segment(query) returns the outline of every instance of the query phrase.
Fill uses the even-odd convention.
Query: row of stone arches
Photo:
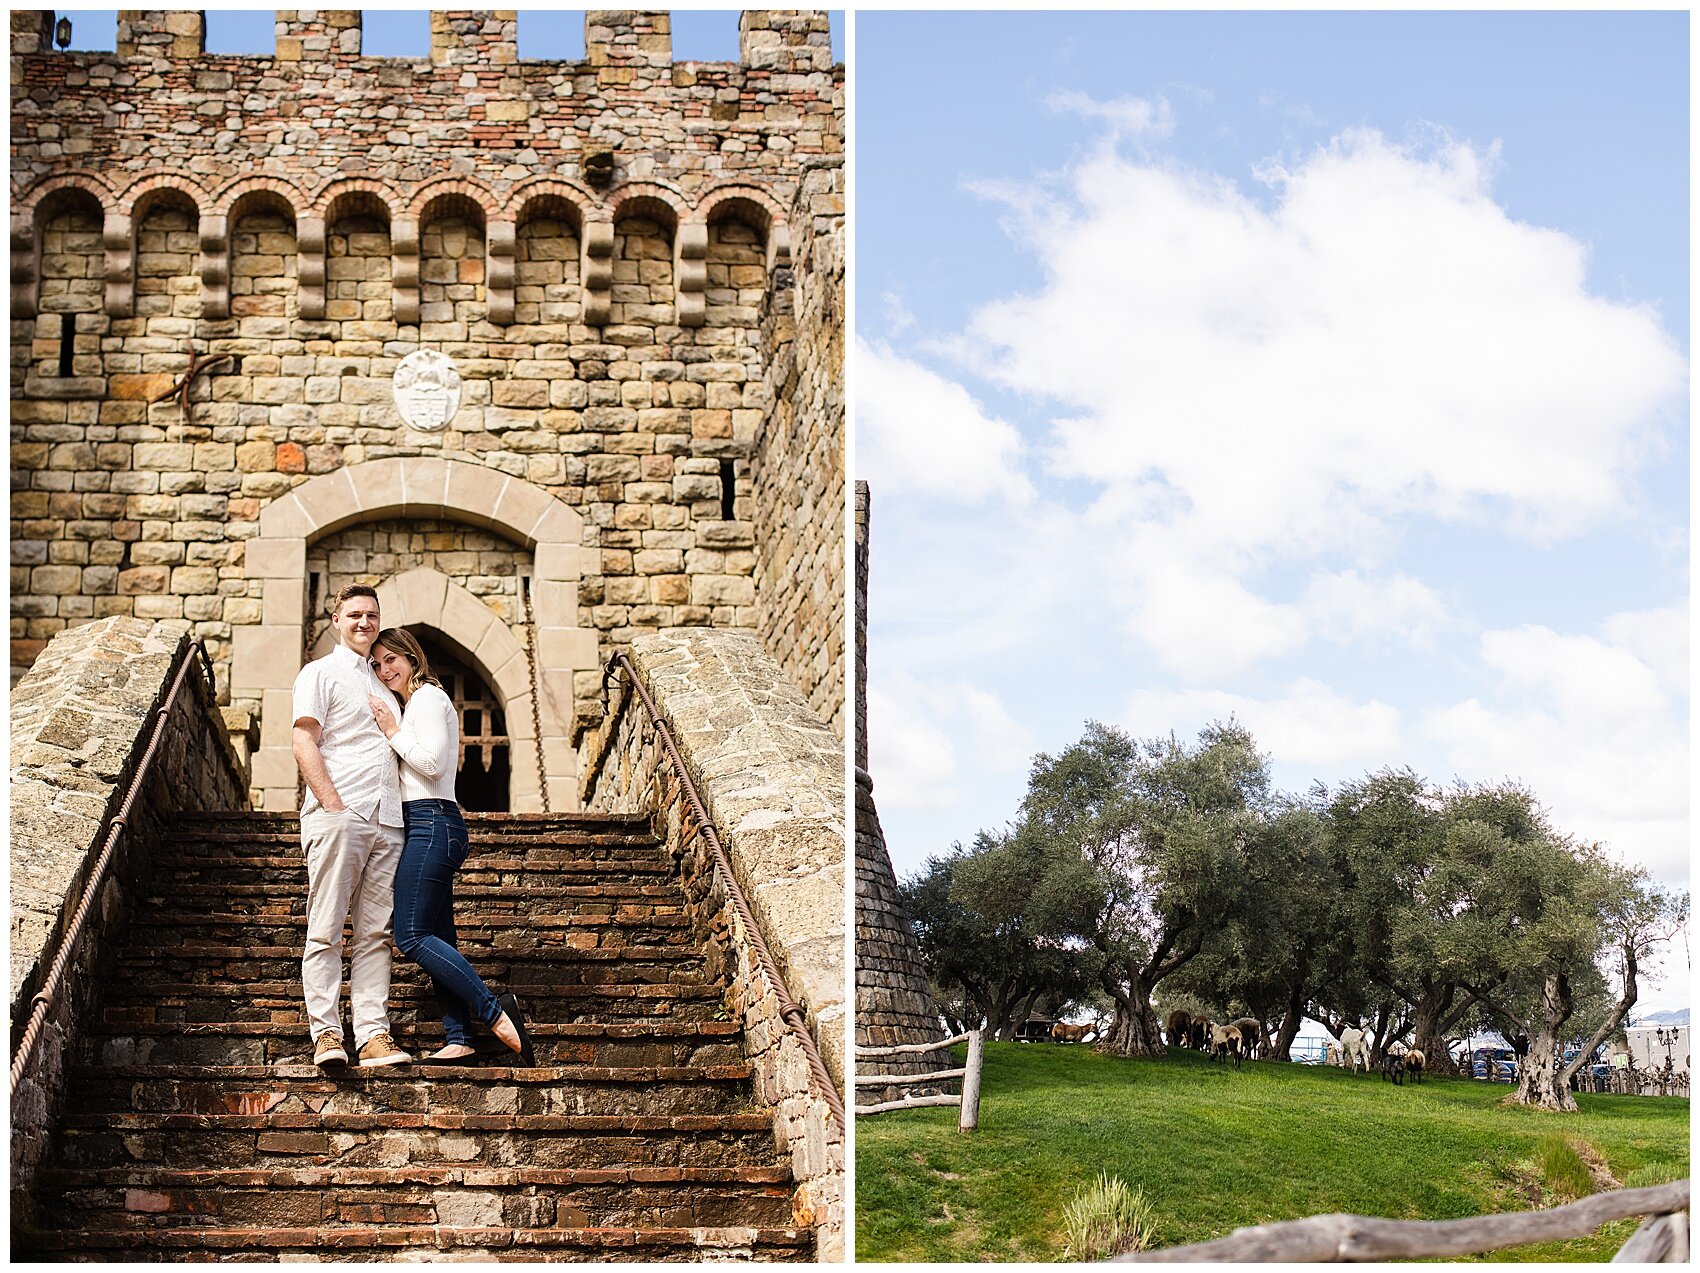
[[[474,260],[484,294],[482,317],[501,326],[515,323],[529,242],[543,225],[550,237],[573,243],[580,321],[597,326],[611,321],[622,253],[619,230],[622,223],[644,222],[669,246],[674,323],[698,327],[707,320],[711,243],[722,226],[740,226],[759,250],[764,276],[789,261],[789,232],[777,202],[761,188],[740,181],[712,186],[693,200],[668,183],[630,181],[600,196],[578,181],[556,176],[530,179],[501,196],[474,178],[450,177],[424,182],[408,196],[384,181],[344,178],[310,190],[271,176],[243,178],[211,192],[183,176],[150,176],[119,189],[97,174],[66,174],[42,182],[17,200],[13,210],[13,316],[32,317],[41,311],[103,312],[117,319],[137,312],[137,277],[148,278],[144,229],[159,214],[180,220],[174,249],[194,258],[184,275],[199,277],[199,316],[216,319],[233,316],[233,299],[247,295],[241,286],[244,224],[258,217],[281,243],[277,253],[248,253],[281,258],[270,279],[292,279],[299,319],[335,318],[337,228],[352,223],[385,239],[390,317],[399,324],[420,323],[432,280],[433,229],[452,224],[475,246]],[[91,263],[78,266],[75,290],[54,286],[65,269],[54,250],[53,235],[77,235]]]
[[[470,463],[425,457],[365,462],[307,481],[262,509],[258,535],[245,543],[244,566],[247,579],[262,584],[262,622],[232,628],[231,698],[260,706],[261,735],[251,777],[264,808],[293,808],[297,776],[290,745],[291,685],[304,657],[328,651],[331,633],[309,628],[308,554],[311,546],[353,525],[389,518],[441,518],[494,531],[529,554],[529,577],[523,581],[532,608],[531,648],[483,602],[445,572],[431,567],[402,568],[376,583],[384,624],[425,631],[450,650],[492,691],[501,708],[511,749],[509,809],[539,811],[546,785],[553,810],[575,808],[578,800],[576,755],[571,746],[576,678],[596,672],[600,658],[597,634],[578,625],[577,589],[584,570],[581,515],[540,486]]]

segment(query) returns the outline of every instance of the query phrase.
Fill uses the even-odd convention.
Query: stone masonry
[[[151,734],[152,714],[164,702],[177,667],[190,655],[187,625],[180,621],[154,622],[114,615],[62,635],[11,692],[10,1020],[22,1031],[78,899],[107,841],[106,827],[121,805]],[[144,785],[91,914],[87,934],[50,1011],[35,1061],[12,1097],[12,1178],[15,1185],[28,1180],[43,1152],[63,1087],[69,1043],[85,1016],[113,935],[132,908],[135,881],[170,817],[183,808],[240,807],[248,779],[231,747],[203,676],[191,667]]]
[[[599,718],[600,665],[639,634],[675,626],[753,626],[819,715],[842,731],[842,67],[833,67],[824,12],[743,11],[738,64],[674,62],[666,12],[589,11],[584,62],[520,60],[514,12],[434,11],[429,59],[362,57],[358,11],[278,11],[274,57],[207,54],[199,11],[123,11],[116,54],[53,51],[51,10],[12,12],[12,658],[16,676],[57,632],[98,618],[181,619],[210,646],[222,697],[260,720],[252,783],[257,808],[291,808],[296,793],[281,703],[319,615],[308,608],[352,578],[388,588],[386,621],[435,625],[503,699],[518,748],[546,741],[546,789],[516,759],[514,808],[572,808],[578,794],[576,738]],[[412,429],[397,414],[390,381],[400,359],[421,348],[448,354],[463,380],[460,409],[442,430]],[[171,392],[196,356],[213,356],[188,384],[188,412]],[[421,553],[405,537],[459,534],[462,541]],[[393,608],[425,597],[430,613]]]
[[[634,640],[632,654],[639,675],[673,735],[784,983],[801,1008],[828,1071],[842,1097],[846,1066],[843,892],[845,820],[841,744],[779,675],[751,633],[672,630]],[[819,1261],[842,1260],[845,1213],[845,1140],[812,1082],[805,1053],[779,1013],[777,996],[760,967],[750,937],[716,876],[709,850],[642,703],[622,675],[586,768],[585,808],[602,811],[653,809],[680,868],[695,923],[717,935],[712,972],[730,982],[728,1002],[743,1028],[744,1050],[754,1068],[755,1097],[772,1112],[775,1136],[791,1157],[794,1223],[815,1226]]]

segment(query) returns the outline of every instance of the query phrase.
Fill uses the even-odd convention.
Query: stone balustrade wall
[[[631,656],[682,754],[786,987],[805,1012],[812,1035],[841,1094],[845,1075],[844,883],[846,823],[841,742],[813,713],[753,633],[686,629],[639,637]],[[745,1049],[754,1066],[756,1098],[774,1110],[775,1133],[791,1151],[796,1222],[817,1227],[817,1259],[830,1262],[844,1258],[845,1142],[811,1084],[806,1054],[786,1024],[727,893],[716,879],[710,853],[647,713],[628,681],[620,677],[604,725],[586,744],[583,807],[614,812],[655,810],[678,862],[698,925],[713,934],[711,958],[731,981],[730,1008],[744,1024]]]
[[[168,695],[176,669],[191,656],[188,624],[119,615],[70,629],[53,638],[11,695],[11,1021],[21,1031],[49,970],[152,735],[155,713]],[[245,808],[248,777],[228,736],[220,710],[198,666],[191,666],[95,902],[73,963],[53,1001],[33,1063],[12,1094],[12,1177],[14,1213],[27,1204],[29,1179],[40,1160],[64,1085],[65,1072],[114,935],[131,907],[164,824],[178,810]]]

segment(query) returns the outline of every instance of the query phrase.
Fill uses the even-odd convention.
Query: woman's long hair
[[[409,681],[409,693],[416,691],[425,683],[441,688],[441,684],[431,671],[427,657],[421,644],[410,632],[401,628],[386,628],[379,633],[373,644],[374,649],[380,645],[408,659],[413,668]]]

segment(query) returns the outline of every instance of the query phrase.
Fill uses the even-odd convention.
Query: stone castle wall
[[[51,12],[12,13],[13,668],[27,668],[53,633],[104,615],[184,620],[212,649],[222,689],[259,714],[288,684],[275,669],[305,645],[309,600],[352,578],[380,585],[388,547],[352,569],[360,523],[395,542],[398,520],[472,524],[506,541],[502,575],[448,573],[509,630],[501,651],[527,644],[521,595],[534,601],[542,728],[567,738],[597,719],[601,661],[638,634],[674,625],[756,626],[825,719],[841,722],[842,630],[826,575],[839,552],[827,474],[843,475],[840,355],[842,220],[831,215],[843,135],[842,68],[832,68],[824,12],[745,11],[739,64],[673,62],[667,13],[590,11],[583,63],[519,60],[513,12],[433,12],[430,59],[362,58],[356,11],[279,11],[274,58],[206,54],[199,12],[125,11],[116,54],[50,51]],[[422,347],[447,353],[463,377],[462,406],[441,432],[409,428],[392,402],[391,378],[400,359]],[[272,722],[263,721],[254,786],[264,808],[294,799]],[[229,355],[190,383],[188,414],[169,393],[194,354]],[[548,787],[564,808],[577,771],[572,758],[551,759]],[[430,461],[426,494],[386,463]],[[531,533],[542,498],[552,510],[550,536]],[[525,504],[525,518],[493,516],[502,500]],[[792,251],[810,266],[792,286]]]
[[[844,169],[838,156],[808,160],[793,216],[800,230],[794,269],[795,304],[772,304],[763,320],[763,347],[774,352],[767,365],[766,393],[770,404],[754,455],[756,586],[760,625],[776,658],[819,716],[844,738],[844,634],[843,522],[846,473],[844,451],[831,440],[843,436],[844,256]]]

